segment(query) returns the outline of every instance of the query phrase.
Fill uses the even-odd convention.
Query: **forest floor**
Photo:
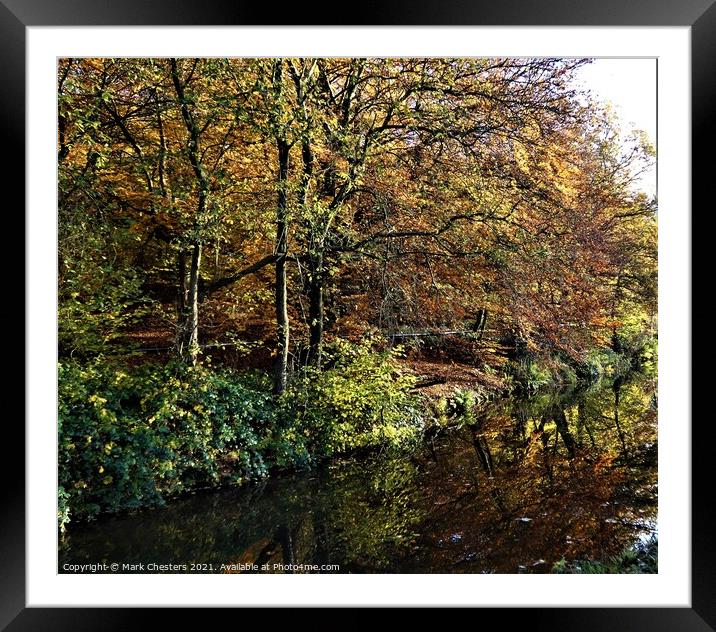
[[[418,359],[410,359],[405,361],[406,366],[419,377],[417,386],[421,392],[430,398],[437,398],[449,396],[457,389],[475,389],[484,391],[489,395],[495,395],[506,390],[507,386],[502,378],[497,375],[487,373],[470,364],[461,363],[454,361]]]
[[[500,376],[502,367],[506,361],[505,350],[494,343],[489,343],[480,350],[479,363],[462,361],[448,353],[409,353],[401,363],[418,378],[416,389],[432,400],[450,396],[458,389],[470,389],[480,391],[490,398],[505,392],[509,387]],[[128,339],[138,346],[140,351],[130,362],[135,365],[146,362],[169,361],[173,352],[173,332],[159,316],[152,321],[153,327],[137,328],[128,335]],[[255,370],[271,372],[273,360],[269,343],[263,342],[254,346],[249,352],[232,350],[231,345],[211,345],[206,351],[215,365],[240,370]],[[260,340],[265,331],[250,331]]]

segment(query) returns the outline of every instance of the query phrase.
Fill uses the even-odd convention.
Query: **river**
[[[265,572],[416,573],[545,573],[559,560],[603,560],[657,533],[657,425],[655,379],[635,374],[626,380],[529,398],[511,398],[490,403],[476,414],[473,423],[465,423],[428,441],[411,455],[378,454],[366,459],[334,462],[312,471],[280,476],[238,489],[199,493],[169,502],[166,507],[126,515],[105,517],[91,524],[73,525],[59,546],[59,573],[81,564],[118,564],[121,572]]]

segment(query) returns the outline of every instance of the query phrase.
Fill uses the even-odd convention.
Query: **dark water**
[[[474,421],[426,443],[416,454],[398,459],[384,455],[357,462],[336,463],[316,471],[277,478],[248,488],[199,494],[171,502],[167,507],[127,516],[107,518],[89,525],[76,525],[60,545],[59,572],[68,564],[137,564],[139,572],[158,572],[151,564],[178,564],[172,572],[247,572],[253,564],[276,573],[290,564],[296,573],[311,570],[305,565],[339,565],[339,572],[488,573],[548,572],[559,559],[604,559],[657,532],[657,424],[654,380],[637,375],[623,383],[601,385],[587,390],[492,403]]]

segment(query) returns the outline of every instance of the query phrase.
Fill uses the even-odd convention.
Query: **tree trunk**
[[[321,364],[324,320],[324,297],[323,254],[324,250],[321,232],[314,223],[316,219],[311,217],[309,189],[313,173],[313,166],[314,156],[307,129],[306,134],[301,146],[303,169],[300,192],[300,201],[306,214],[306,228],[309,239],[309,269],[310,275],[308,286],[309,309],[308,314],[309,335],[308,364],[320,369]],[[296,86],[300,96],[302,92],[300,81]],[[304,117],[308,118],[304,111]]]
[[[185,87],[182,81],[177,60],[172,58],[170,64],[172,78],[181,109],[182,118],[188,133],[187,154],[194,173],[198,191],[197,209],[193,228],[196,236],[193,241],[188,288],[184,291],[183,285],[186,277],[185,272],[181,270],[183,264],[180,256],[180,273],[182,277],[180,284],[180,292],[185,292],[183,309],[184,318],[179,331],[182,341],[180,348],[180,358],[193,366],[197,362],[199,350],[198,342],[199,314],[199,286],[202,249],[202,242],[199,236],[201,224],[206,211],[209,192],[209,179],[201,162],[200,139],[201,131],[196,121],[185,92]]]
[[[323,253],[321,251],[313,260],[311,266],[311,279],[309,285],[309,363],[314,366],[320,368],[322,357],[322,351],[324,320]]]
[[[475,332],[479,334],[478,339],[483,339],[485,329],[487,316],[487,312],[486,308],[480,308],[477,313],[474,327],[473,328]]]
[[[184,358],[185,330],[187,319],[188,279],[187,275],[186,252],[184,248],[180,246],[177,258],[178,291],[177,292],[177,318],[175,342],[176,352],[180,358]]]
[[[202,248],[201,242],[196,241],[193,246],[190,271],[189,274],[189,283],[186,310],[187,317],[185,323],[186,330],[185,332],[184,355],[185,361],[193,366],[196,365],[199,351],[198,336],[199,324],[199,274],[201,262]]]
[[[275,251],[278,257],[275,270],[275,303],[277,330],[277,355],[274,370],[274,394],[280,394],[286,389],[289,341],[289,326],[287,304],[287,289],[286,266],[287,242],[287,183],[289,163],[289,144],[280,138],[277,142],[279,162],[278,187],[277,222]]]

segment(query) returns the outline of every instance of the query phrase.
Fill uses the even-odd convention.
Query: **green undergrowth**
[[[604,560],[583,560],[567,561],[563,558],[553,566],[552,572],[558,574],[652,574],[658,572],[658,537],[654,535],[644,542],[640,542],[633,546],[629,547],[617,555]]]
[[[286,392],[278,397],[272,396],[270,376],[260,373],[244,373],[207,366],[150,365],[131,370],[96,361],[89,363],[62,361],[58,369],[59,399],[58,421],[59,455],[58,520],[61,531],[72,521],[91,520],[99,514],[162,505],[166,499],[191,490],[237,484],[265,477],[274,469],[309,467],[321,459],[372,448],[406,449],[416,444],[425,428],[419,398],[410,391],[416,379],[400,368],[397,351],[375,352],[369,342],[359,345],[339,343],[326,350],[325,370],[304,369],[293,378]]]
[[[596,348],[586,353],[584,357],[578,360],[558,354],[529,357],[509,361],[504,367],[504,378],[509,390],[521,394],[535,394],[541,390],[556,387],[574,386],[597,382],[602,379],[615,379],[626,375],[632,371],[637,370],[655,374],[657,351],[655,339],[646,337],[636,342],[632,342],[633,346],[621,346],[618,351],[608,347]]]

